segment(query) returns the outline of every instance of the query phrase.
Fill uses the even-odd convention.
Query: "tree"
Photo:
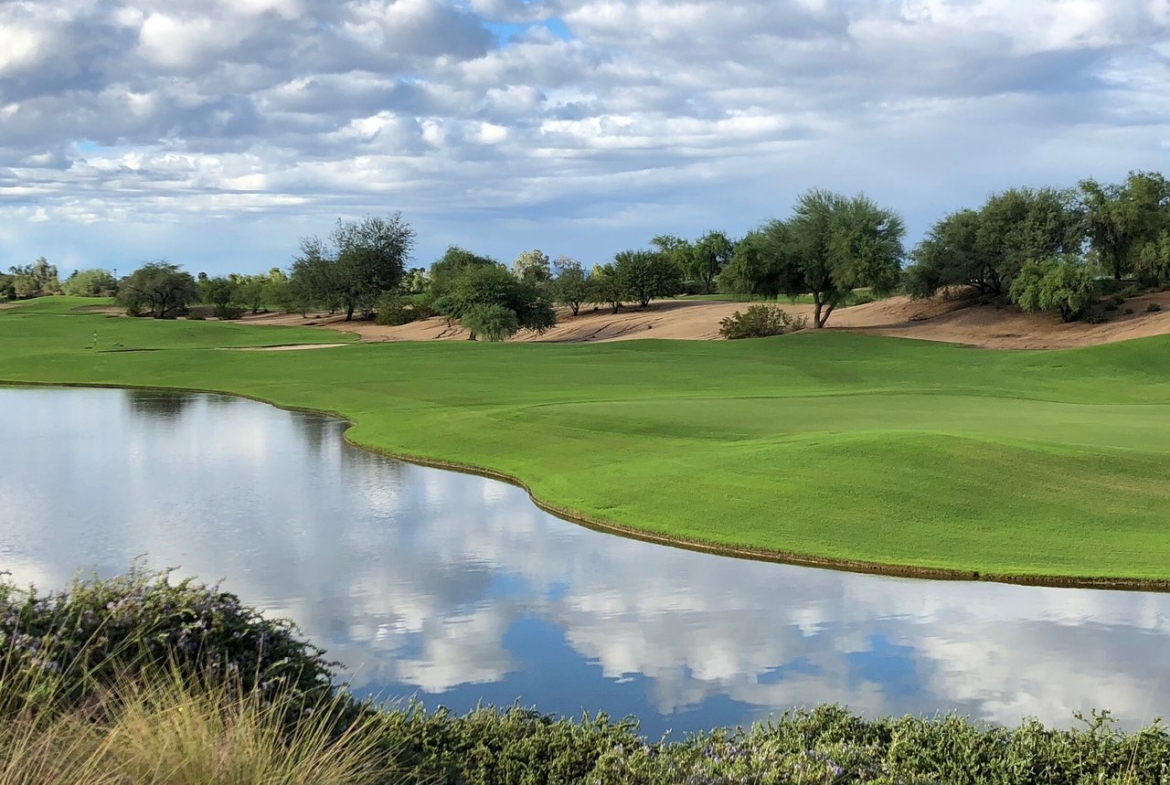
[[[932,297],[941,287],[970,286],[985,294],[1002,294],[1008,291],[1012,280],[1027,263],[1060,254],[1079,252],[1084,240],[1082,216],[1071,192],[1052,189],[1015,188],[994,195],[978,210],[963,210],[950,214],[938,221],[912,253],[914,263],[906,272],[907,289],[914,298]]]
[[[625,291],[613,264],[606,264],[602,265],[595,265],[591,270],[589,278],[588,302],[608,305],[615,314],[619,311],[623,301]]]
[[[117,287],[117,282],[112,273],[105,269],[94,269],[78,270],[73,272],[62,285],[62,292],[67,295],[81,297],[109,297],[115,294]]]
[[[814,300],[814,327],[822,329],[835,308],[845,301],[854,288],[869,287],[878,295],[890,291],[898,284],[903,254],[902,237],[905,229],[900,218],[891,211],[879,207],[865,196],[846,197],[814,189],[801,196],[787,225],[787,247],[773,247],[770,252],[778,254],[781,271],[779,279],[786,295],[793,297],[809,292]]]
[[[1170,183],[1159,173],[1131,172],[1124,184],[1102,185],[1091,179],[1080,182],[1081,203],[1090,244],[1100,261],[1118,281],[1135,266],[1144,247],[1161,234],[1170,222]]]
[[[161,261],[147,263],[120,281],[117,302],[134,315],[146,312],[155,318],[167,318],[186,308],[188,304],[196,299],[198,294],[194,278],[176,265]]]
[[[339,221],[327,242],[315,237],[302,239],[301,254],[293,264],[293,280],[300,275],[305,279],[299,290],[317,300],[339,304],[346,312],[346,321],[351,321],[356,311],[364,316],[372,314],[378,297],[384,292],[397,289],[415,241],[415,232],[402,218],[401,213],[396,213],[387,218],[368,216],[356,221]]]
[[[33,264],[29,265],[11,267],[12,280],[11,284],[16,297],[22,299],[59,294],[61,290],[58,272],[56,266],[49,264],[43,256],[37,258]]]
[[[579,262],[561,255],[554,264],[555,276],[552,280],[552,297],[556,303],[569,307],[574,317],[578,315],[581,305],[589,299],[590,291],[590,280]]]
[[[211,279],[206,279],[202,284],[200,298],[202,302],[212,305],[214,309],[214,315],[220,319],[239,315],[239,311],[233,312],[231,305],[236,297],[236,283],[229,278],[219,276]]]
[[[680,276],[699,282],[703,278],[695,271],[694,255],[695,249],[691,242],[670,234],[655,236],[650,243],[659,254],[670,261],[678,269]]]
[[[289,303],[304,315],[310,309],[316,306],[325,306],[331,314],[342,306],[340,288],[335,281],[337,269],[333,261],[329,256],[330,252],[326,244],[317,237],[302,238],[300,255],[295,259],[292,265],[289,286]]]
[[[479,304],[471,307],[463,314],[460,320],[463,327],[469,331],[474,341],[476,335],[481,335],[489,341],[494,342],[503,341],[513,336],[520,328],[518,316],[516,312],[502,305],[494,304]]]
[[[437,299],[441,298],[449,292],[454,282],[465,269],[476,267],[487,267],[498,266],[499,262],[492,258],[475,254],[455,245],[448,247],[442,257],[431,265],[429,274],[430,282],[430,293]]]
[[[0,273],[0,300],[11,300],[16,298],[15,289],[13,283],[13,276],[4,273]]]
[[[738,295],[761,297],[773,300],[786,291],[799,286],[799,281],[787,282],[785,277],[793,273],[794,266],[786,263],[786,256],[790,251],[792,245],[788,226],[783,221],[773,220],[748,234],[735,245],[731,261],[723,268],[718,278],[718,284],[720,291]]]
[[[430,279],[425,268],[418,267],[407,270],[399,287],[399,292],[404,295],[426,294],[430,288]]]
[[[651,300],[676,294],[681,284],[681,271],[667,256],[658,252],[639,250],[620,252],[614,256],[613,270],[626,298],[638,301],[642,308],[648,306]]]
[[[734,244],[723,232],[710,231],[695,243],[689,255],[688,274],[704,284],[704,290],[709,294],[712,290],[712,285],[724,267],[732,260],[735,248]]]
[[[236,283],[234,295],[234,299],[240,303],[254,315],[260,313],[265,307],[268,300],[272,280],[267,276],[252,275],[254,276],[240,276]]]
[[[513,263],[512,272],[520,279],[533,283],[540,284],[548,282],[551,278],[550,261],[548,255],[538,249],[532,249],[521,253]]]
[[[1098,298],[1097,269],[1078,257],[1064,255],[1026,264],[1011,285],[1011,299],[1026,311],[1058,311],[1063,322],[1069,322],[1082,316]]]
[[[921,299],[934,296],[940,288],[963,285],[975,287],[980,293],[997,292],[1002,284],[997,271],[987,265],[979,250],[980,212],[966,209],[948,215],[936,223],[911,254],[914,264],[906,269],[906,288],[911,297]]]
[[[451,283],[450,291],[436,301],[435,306],[440,313],[460,320],[470,332],[469,339],[475,340],[477,335],[475,319],[485,314],[472,310],[486,306],[497,306],[509,310],[516,316],[517,330],[524,329],[540,333],[555,325],[555,311],[534,282],[520,280],[499,263],[488,266],[477,265],[465,268]],[[470,325],[462,321],[469,314],[475,314]]]
[[[1157,286],[1170,276],[1170,229],[1145,243],[1142,247],[1135,265],[1135,272],[1143,283],[1149,286]]]

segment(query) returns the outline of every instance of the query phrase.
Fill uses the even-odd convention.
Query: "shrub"
[[[1084,317],[1084,321],[1089,324],[1102,324],[1108,322],[1108,319],[1103,313],[1091,312]]]
[[[1119,304],[1113,301],[1109,301],[1104,304],[1103,309],[1105,311],[1114,312],[1119,310]]]
[[[415,320],[414,311],[402,297],[392,293],[388,293],[380,297],[376,305],[376,315],[375,320],[376,324],[386,326],[398,326],[410,323]]]
[[[1146,308],[1146,312],[1157,312],[1162,310],[1162,308],[1159,304],[1154,302],[1149,302]]]
[[[0,714],[38,705],[50,697],[66,706],[81,705],[134,673],[173,669],[179,673],[209,680],[224,677],[238,679],[242,689],[282,690],[302,701],[317,702],[332,694],[331,663],[324,659],[322,651],[301,638],[291,621],[264,619],[258,611],[242,604],[235,595],[189,580],[170,583],[168,572],[152,573],[134,569],[125,575],[108,580],[77,580],[65,591],[41,595],[35,588],[21,589],[8,582],[0,582]]]
[[[721,322],[720,335],[727,339],[757,338],[780,335],[802,329],[807,325],[807,317],[793,317],[776,305],[751,305],[745,312],[736,311],[733,316],[724,318]]]
[[[1134,310],[1132,307],[1128,307],[1124,309],[1124,314],[1126,315],[1130,315],[1134,314]]]

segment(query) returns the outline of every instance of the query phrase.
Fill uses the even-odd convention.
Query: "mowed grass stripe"
[[[0,311],[0,379],[17,382],[135,385],[216,390],[345,415],[356,423],[348,438],[381,451],[489,469],[520,479],[541,500],[587,518],[678,539],[843,560],[996,575],[1170,580],[1170,338],[1158,338],[1062,352],[987,352],[940,344],[839,333],[804,333],[778,339],[725,343],[645,341],[596,345],[372,344],[304,352],[250,353],[217,351],[219,347],[338,342],[349,337],[311,328],[276,328],[206,322],[158,322],[59,312],[41,304]],[[149,352],[101,352],[105,334],[117,334],[124,348],[152,348]],[[96,326],[100,350],[86,350]]]

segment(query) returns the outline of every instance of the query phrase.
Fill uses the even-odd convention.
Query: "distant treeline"
[[[738,239],[716,230],[690,240],[670,235],[655,236],[645,249],[626,250],[590,267],[566,255],[553,259],[540,250],[525,251],[509,265],[454,245],[428,268],[409,267],[416,234],[399,214],[339,222],[328,238],[304,237],[288,272],[274,268],[266,275],[193,276],[166,262],[151,262],[118,281],[105,270],[84,270],[59,283],[56,269],[43,259],[0,276],[0,296],[12,299],[59,293],[93,296],[115,295],[128,312],[167,319],[201,304],[220,319],[271,310],[305,314],[323,311],[395,325],[440,314],[461,323],[475,337],[499,341],[521,330],[544,331],[556,323],[555,305],[565,306],[575,317],[586,304],[617,311],[627,305],[642,307],[663,297],[720,293],[755,298],[810,296],[814,306],[813,327],[824,327],[834,310],[847,304],[859,288],[878,296],[900,291],[921,299],[958,287],[1016,303],[1025,310],[1057,312],[1063,320],[1100,318],[1100,295],[1118,291],[1121,280],[1142,288],[1162,287],[1170,276],[1170,183],[1158,172],[1133,172],[1121,183],[1106,184],[1087,179],[1071,189],[1016,188],[992,195],[981,207],[957,211],[940,219],[914,249],[905,250],[903,219],[861,194],[851,197],[814,189],[800,196],[789,218],[770,220]]]

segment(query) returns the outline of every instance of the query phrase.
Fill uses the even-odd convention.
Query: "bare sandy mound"
[[[830,323],[834,329],[898,337],[946,342],[991,349],[1063,349],[1115,342],[1170,333],[1170,292],[1137,296],[1128,299],[1120,309],[1108,314],[1110,321],[1101,325],[1082,322],[1062,323],[1053,315],[1024,313],[1014,306],[980,305],[970,298],[950,302],[951,308],[932,313],[937,301],[927,301],[925,310],[900,318],[925,303],[898,298],[848,309],[834,314]],[[1151,302],[1161,307],[1161,311],[1147,312]]]
[[[1063,323],[1049,314],[1025,314],[1013,306],[980,305],[970,294],[919,301],[898,297],[834,311],[827,329],[961,344],[990,349],[1051,349],[1070,348],[1170,333],[1170,292],[1133,297],[1104,324]],[[679,300],[658,302],[645,309],[625,309],[613,315],[608,308],[584,311],[575,318],[566,309],[558,314],[559,324],[540,336],[522,333],[514,341],[567,342],[602,342],[639,339],[718,340],[720,320],[750,306],[744,303]],[[269,314],[245,318],[249,323],[320,326],[358,335],[364,341],[467,340],[468,332],[444,316],[392,328],[361,321],[345,322],[343,316]],[[780,302],[780,306],[793,315],[804,315],[812,322],[813,306]],[[1165,310],[1150,313],[1145,309],[1154,302]]]

